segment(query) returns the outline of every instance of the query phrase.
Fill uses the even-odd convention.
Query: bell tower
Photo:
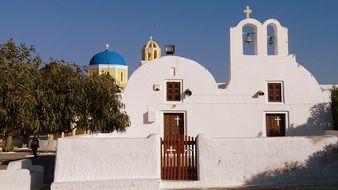
[[[143,46],[142,51],[142,57],[140,65],[142,65],[151,60],[156,59],[161,57],[161,50],[158,44],[153,40],[152,36],[151,36],[149,41]]]
[[[246,18],[241,21],[234,27],[230,28],[230,53],[232,61],[237,61],[240,59],[250,59],[250,61],[253,59],[260,59],[263,57],[275,58],[280,57],[285,57],[289,56],[288,45],[288,34],[287,28],[283,27],[276,19],[269,19],[262,23],[255,19],[250,17],[253,11],[252,11],[248,5],[244,11]]]

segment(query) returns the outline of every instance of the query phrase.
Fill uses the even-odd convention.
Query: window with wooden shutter
[[[267,84],[268,86],[268,102],[282,102],[282,83],[269,83]]]
[[[180,82],[167,82],[166,85],[167,94],[166,99],[168,101],[180,101],[181,99],[181,91]]]

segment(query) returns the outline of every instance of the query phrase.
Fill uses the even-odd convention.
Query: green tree
[[[76,128],[80,128],[86,131],[89,130],[93,132],[110,132],[114,131],[123,132],[130,125],[129,118],[126,113],[122,111],[123,105],[120,101],[118,93],[119,89],[112,77],[108,75],[92,76],[88,77],[84,69],[74,64],[70,64],[63,61],[55,60],[41,69],[41,75],[43,80],[41,83],[43,94],[39,99],[39,110],[41,121],[41,130],[47,133],[70,132]]]
[[[332,91],[331,92],[332,109],[332,113],[334,124],[334,129],[337,130],[338,130],[338,89],[337,87],[333,87]]]
[[[76,127],[78,127],[95,132],[110,132],[114,131],[123,132],[130,125],[129,118],[123,110],[123,105],[119,98],[119,89],[112,77],[105,75],[87,77],[87,73],[83,67],[60,60],[53,60],[41,68],[41,58],[35,53],[35,49],[24,44],[16,45],[12,40],[10,40],[0,45],[0,68],[1,72],[0,79],[0,135],[3,139],[3,150],[11,150],[10,140],[12,136],[17,136],[28,137],[33,134],[41,134],[65,132],[69,132]]]
[[[77,126],[85,130],[89,130],[95,132],[111,132],[115,131],[120,132],[124,132],[129,125],[130,127],[130,123],[128,115],[123,111],[124,106],[120,100],[120,96],[118,93],[120,90],[116,84],[114,79],[106,73],[101,75],[95,75],[88,77],[83,78],[81,81],[81,85],[78,86],[78,89],[80,101],[78,101],[78,119]]]
[[[39,103],[38,110],[41,127],[40,131],[46,133],[70,132],[72,129],[72,123],[74,123],[76,118],[78,101],[82,99],[77,91],[79,85],[81,80],[84,76],[82,71],[79,66],[77,66],[74,64],[68,64],[64,61],[54,60],[48,64],[41,68],[41,78],[42,76],[41,87],[42,91],[39,97]]]
[[[1,69],[0,82],[0,130],[3,141],[3,150],[7,151],[12,149],[11,143],[6,144],[11,138],[12,136],[19,135],[26,137],[31,133],[36,131],[35,129],[38,124],[31,119],[35,116],[36,97],[37,85],[36,81],[39,77],[39,73],[38,68],[41,63],[40,56],[36,55],[33,47],[29,47],[24,44],[16,45],[12,39],[0,45],[0,71]]]

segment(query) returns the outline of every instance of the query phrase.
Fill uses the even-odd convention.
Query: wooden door
[[[266,135],[267,137],[280,136],[285,136],[286,121],[284,120],[286,119],[285,114],[281,114],[277,113],[276,114],[272,113],[270,114],[266,114]]]
[[[174,135],[184,135],[184,114],[182,113],[164,113],[164,137]]]

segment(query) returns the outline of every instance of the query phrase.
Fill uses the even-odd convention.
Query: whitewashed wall
[[[0,189],[7,190],[30,190],[31,188],[31,178],[30,171],[27,169],[21,169],[19,170],[0,170]]]
[[[258,138],[213,138],[203,135],[197,136],[198,174],[198,181],[160,181],[160,143],[158,135],[153,135],[148,138],[141,139],[130,138],[118,139],[93,136],[86,136],[78,138],[64,138],[59,140],[54,180],[51,190],[96,189],[154,189],[223,187],[250,185],[279,184],[338,183],[338,136],[286,137]]]
[[[332,128],[331,110],[329,106],[330,98],[330,91],[320,87],[313,75],[296,61],[295,55],[289,54],[288,43],[288,30],[275,19],[270,19],[262,23],[254,19],[249,18],[242,20],[237,26],[230,28],[230,51],[229,78],[225,89],[218,88],[216,81],[209,71],[200,64],[187,58],[176,56],[165,56],[147,63],[139,67],[130,77],[124,93],[122,99],[126,106],[126,110],[131,120],[131,126],[124,135],[129,137],[140,136],[146,136],[151,133],[163,134],[163,113],[177,112],[185,114],[185,134],[192,136],[202,133],[215,137],[255,137],[266,136],[265,113],[286,113],[286,136],[319,135],[324,134],[324,129]],[[256,33],[257,39],[257,55],[243,55],[243,26],[252,25],[257,29]],[[166,81],[182,81],[182,100],[178,102],[166,102]],[[283,102],[279,103],[268,102],[267,82],[283,82]],[[267,55],[267,25],[272,25],[276,28],[275,41],[278,50],[276,55]],[[183,92],[187,89],[191,90],[192,94],[189,98]],[[153,115],[152,121],[147,121],[147,114]],[[264,92],[264,96],[255,96],[258,91]],[[159,87],[159,91],[153,91],[154,84]],[[225,63],[224,69],[228,68]]]
[[[265,136],[265,113],[285,113],[287,118],[286,129],[288,136],[301,135],[321,135],[326,128],[331,126],[331,115],[329,107],[329,91],[323,91],[310,73],[296,63],[293,58],[285,57],[278,60],[270,58],[262,62],[257,59],[252,59],[252,62],[234,63],[232,70],[232,79],[226,89],[218,89],[215,80],[207,70],[197,63],[189,59],[175,56],[166,56],[150,62],[137,69],[130,78],[123,96],[123,101],[126,106],[126,110],[131,120],[131,126],[123,136],[135,137],[139,136],[143,137],[154,132],[163,136],[163,113],[178,112],[185,114],[185,130],[187,135],[194,136],[200,133],[204,133],[214,137],[254,137]],[[182,80],[182,91],[189,88],[192,92],[192,96],[183,98],[180,102],[165,102],[166,93],[165,84],[167,80]],[[271,81],[284,81],[284,103],[267,103],[267,97],[266,82]],[[147,122],[147,115],[151,112],[156,113],[155,121]],[[153,84],[160,84],[160,91],[153,91]],[[176,68],[176,76],[170,76],[170,68]],[[260,90],[264,92],[265,96],[253,97]]]
[[[211,138],[204,135],[199,135],[197,139],[198,153],[198,181],[176,182],[161,181],[161,188],[165,189],[178,188],[200,188],[223,187],[272,184],[309,184],[324,183],[326,184],[338,182],[338,136],[291,137],[255,138]]]
[[[78,137],[62,138],[58,140],[58,146],[56,160],[54,181],[52,185],[52,189],[110,189],[114,186],[114,189],[157,189],[159,185],[160,171],[159,151],[160,149],[159,135],[152,135],[147,138],[122,139],[90,137]],[[87,185],[92,183],[92,185]]]
[[[338,182],[338,163],[336,159],[338,155],[338,138],[333,136],[297,137],[263,138],[227,139],[212,139],[205,136],[199,136],[198,140],[199,166],[199,174],[200,182],[208,186],[231,186],[261,184],[274,184],[279,183],[283,184],[298,183]],[[331,149],[330,144],[335,145],[335,149]]]

